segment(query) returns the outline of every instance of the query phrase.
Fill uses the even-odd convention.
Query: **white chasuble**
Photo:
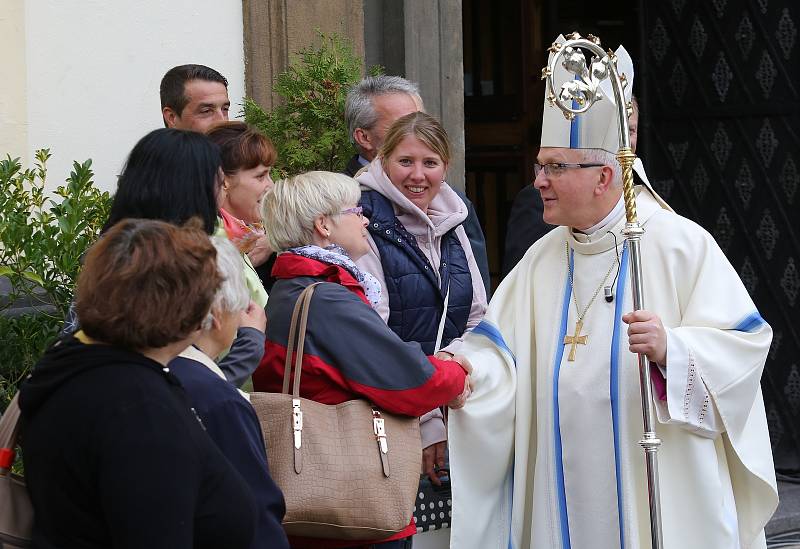
[[[643,432],[637,358],[628,351],[627,327],[619,317],[632,310],[628,253],[622,234],[624,219],[608,234],[579,239],[562,226],[535,243],[494,294],[484,321],[466,336],[457,352],[467,355],[473,366],[475,390],[463,409],[451,412],[449,426],[453,505],[451,545],[454,549],[644,549],[650,547],[649,513],[643,452],[638,444]],[[658,419],[657,434],[663,441],[658,456],[665,549],[748,549],[765,547],[763,528],[777,505],[777,491],[759,381],[771,339],[771,328],[759,315],[744,286],[710,235],[697,225],[661,207],[649,193],[638,188],[638,216],[646,231],[641,243],[645,308],[661,316],[668,335],[666,386],[654,391],[653,411]],[[605,285],[614,285],[614,301],[605,302],[602,289],[584,314],[581,332],[576,334],[576,322],[613,266]],[[575,296],[567,268],[572,262]],[[576,337],[574,361],[568,360],[573,341]]]

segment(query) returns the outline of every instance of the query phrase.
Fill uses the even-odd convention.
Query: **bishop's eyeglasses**
[[[543,172],[546,177],[558,177],[564,174],[569,169],[580,169],[594,167],[601,167],[605,164],[591,163],[550,163],[544,164],[534,163],[534,173],[536,178]]]

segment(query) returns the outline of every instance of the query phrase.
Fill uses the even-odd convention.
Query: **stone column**
[[[403,76],[419,84],[421,93],[427,111],[441,120],[452,142],[453,156],[447,175],[448,183],[463,190],[464,186],[464,92],[463,85],[462,4],[460,0],[364,0],[365,40],[367,65],[381,64],[387,74]]]
[[[243,12],[246,94],[268,111],[278,99],[272,90],[279,74],[288,68],[291,56],[303,49],[319,42],[317,28],[327,35],[335,33],[352,41],[356,56],[364,58],[364,21],[363,0],[259,0],[243,0]]]
[[[441,120],[450,138],[453,155],[448,171],[447,179],[449,184],[463,190],[465,185],[464,166],[464,108],[462,4],[461,0],[404,0],[405,50],[406,77],[420,85],[421,92],[427,111]]]
[[[327,33],[337,33],[350,39],[353,43],[356,55],[364,59],[367,67],[376,64],[382,65],[388,74],[400,75],[418,83],[428,112],[440,118],[452,142],[453,156],[448,173],[448,182],[459,188],[464,189],[464,118],[462,0],[314,0],[243,0],[246,94],[268,110],[277,99],[272,90],[278,74],[288,68],[290,55],[317,41],[316,27]]]

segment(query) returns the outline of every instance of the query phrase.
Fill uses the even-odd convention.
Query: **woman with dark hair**
[[[150,132],[135,145],[118,180],[118,185],[109,218],[104,227],[104,231],[124,218],[158,219],[180,225],[194,217],[201,218],[205,232],[212,235],[217,225],[217,205],[220,188],[220,175],[221,159],[219,149],[203,135],[190,131],[163,128]]]
[[[119,180],[110,215],[104,227],[104,232],[124,218],[156,219],[180,225],[193,218],[199,218],[207,235],[213,234],[219,225],[218,206],[222,181],[222,163],[219,148],[205,136],[196,132],[162,128],[148,133],[135,145],[129,156]],[[266,319],[263,309],[266,301],[266,293],[257,278],[253,281],[245,278],[253,301],[241,315],[239,330],[230,352],[218,364],[232,384],[241,386],[257,366],[263,354]],[[64,333],[76,330],[80,320],[73,317],[67,319]]]
[[[270,171],[277,158],[277,153],[271,141],[257,129],[241,121],[227,121],[214,124],[205,134],[220,148],[224,176],[220,196],[219,210],[227,236],[251,262],[257,275],[266,290],[270,291],[275,280],[270,275],[275,257],[264,231],[260,213],[262,200],[273,187]]]
[[[27,485],[34,508],[33,546],[42,547],[185,549],[202,548],[249,548],[254,532],[256,505],[250,489],[206,433],[182,387],[167,364],[196,339],[223,279],[217,269],[215,249],[200,227],[178,227],[161,221],[124,219],[109,229],[88,252],[77,285],[76,308],[81,321],[81,330],[58,341],[45,354],[21,387],[19,401],[23,422],[22,446]]]

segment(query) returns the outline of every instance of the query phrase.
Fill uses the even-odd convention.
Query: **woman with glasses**
[[[383,290],[376,309],[392,330],[404,341],[418,343],[426,354],[433,354],[441,348],[477,325],[483,316],[487,305],[485,287],[462,224],[468,215],[465,204],[445,181],[450,155],[450,146],[445,130],[435,118],[423,112],[414,112],[397,120],[388,131],[377,157],[356,180],[368,190],[362,192],[361,203],[369,219],[369,250],[358,262],[359,268],[377,277]],[[422,418],[423,469],[438,486],[446,461],[446,431],[442,415],[437,408]]]
[[[366,399],[385,411],[414,417],[445,404],[461,407],[469,393],[468,378],[463,367],[454,359],[440,360],[421,350],[419,344],[405,342],[386,325],[375,310],[381,300],[381,285],[374,277],[358,268],[354,262],[369,251],[367,221],[358,205],[360,190],[356,181],[345,175],[326,172],[310,172],[277,182],[264,202],[263,214],[266,231],[272,248],[280,251],[272,273],[277,279],[267,305],[268,324],[264,359],[252,377],[256,391],[281,392],[291,315],[297,298],[308,285],[319,282],[310,305],[302,367],[303,371],[300,396],[326,404],[337,404],[354,399]],[[383,549],[402,549],[417,530],[411,519],[413,509],[408,509],[409,525],[405,530],[385,540],[359,543],[315,539],[289,538],[292,548],[330,548],[379,546]]]

